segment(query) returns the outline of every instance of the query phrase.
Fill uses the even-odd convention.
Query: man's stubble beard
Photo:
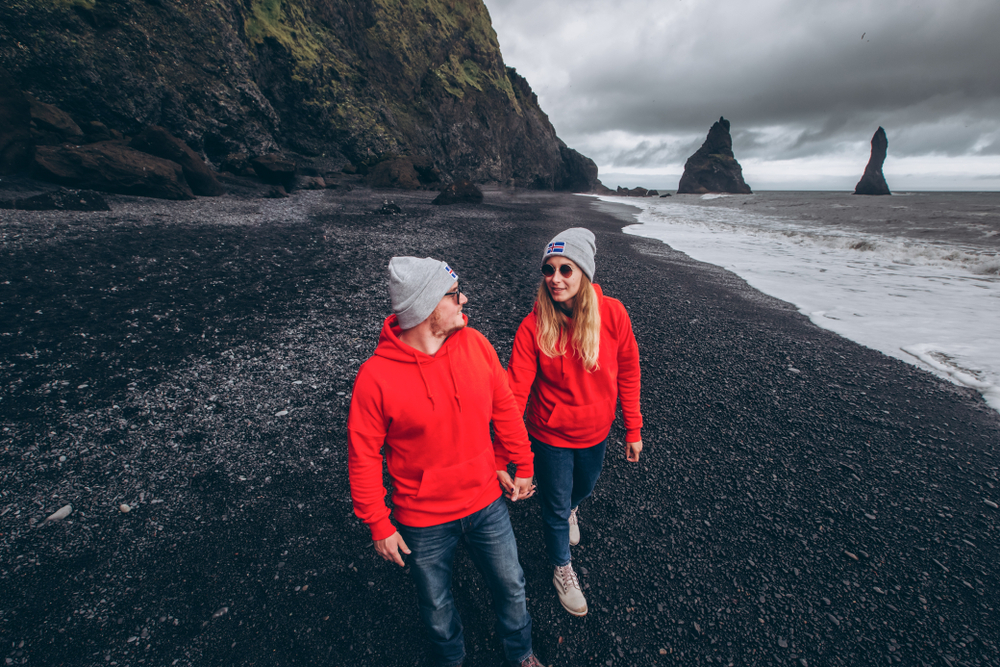
[[[449,328],[444,327],[441,322],[442,318],[440,314],[436,311],[431,314],[430,323],[431,333],[436,337],[448,338],[449,337],[466,326],[464,319],[459,325]]]

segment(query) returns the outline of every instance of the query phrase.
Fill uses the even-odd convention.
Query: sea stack
[[[687,161],[677,189],[677,194],[700,194],[713,193],[752,194],[751,188],[744,182],[741,167],[735,158],[732,148],[732,140],[730,132],[730,122],[721,116],[719,120],[712,126],[704,143]]]
[[[891,195],[882,170],[887,153],[887,138],[884,129],[880,126],[874,134],[871,141],[871,155],[862,177],[856,186],[854,194],[859,195]]]

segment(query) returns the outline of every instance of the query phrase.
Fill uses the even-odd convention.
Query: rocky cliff
[[[862,177],[856,186],[854,194],[863,195],[887,195],[891,194],[883,173],[883,165],[887,155],[887,136],[881,125],[874,134],[871,141],[871,151],[870,158]]]
[[[678,194],[727,193],[742,194],[750,194],[752,189],[743,181],[742,170],[733,153],[729,121],[720,116],[719,121],[713,124],[703,145],[687,161],[677,189]]]
[[[428,158],[445,177],[549,189],[590,190],[598,180],[595,164],[560,141],[525,79],[504,65],[488,13],[481,0],[32,0],[6,0],[0,4],[0,64],[20,88],[68,113],[81,128],[97,123],[131,137],[151,125],[161,126],[218,167],[231,155],[257,156],[280,151],[340,165],[350,163],[363,170],[393,155]]]

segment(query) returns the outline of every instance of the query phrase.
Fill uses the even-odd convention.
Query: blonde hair
[[[570,348],[581,360],[585,369],[592,373],[598,366],[601,321],[598,300],[590,280],[583,273],[579,290],[574,301],[572,316],[574,326]],[[569,328],[569,320],[552,299],[544,279],[540,283],[536,299],[536,339],[538,346],[543,353],[550,357],[560,356],[566,353]]]

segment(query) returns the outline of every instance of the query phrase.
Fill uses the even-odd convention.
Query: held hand
[[[508,472],[504,470],[497,470],[496,472],[499,481],[504,491],[505,495],[509,495],[514,489],[514,483]]]
[[[532,478],[515,477],[513,485],[513,491],[505,495],[513,502],[529,498],[534,495],[536,487],[532,482]]]
[[[378,540],[374,542],[375,549],[383,559],[393,562],[402,567],[404,563],[400,554],[399,550],[408,555],[412,553],[398,531],[392,535],[382,540]]]
[[[638,462],[643,446],[642,440],[641,439],[636,442],[627,442],[625,446],[625,452],[627,461],[632,462]]]

